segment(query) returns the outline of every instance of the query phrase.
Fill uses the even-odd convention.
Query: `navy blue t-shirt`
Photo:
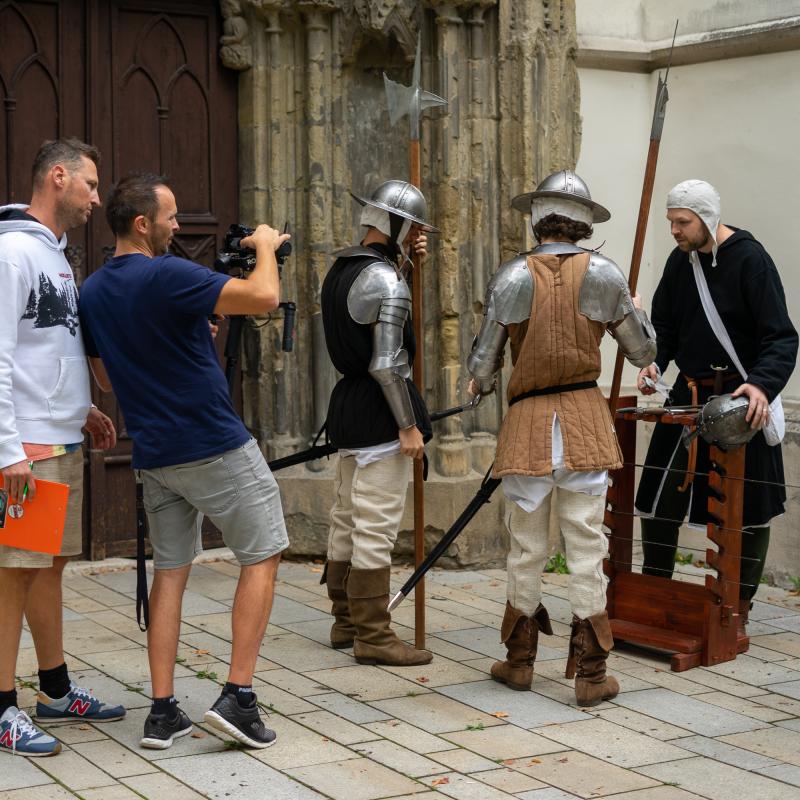
[[[172,255],[150,258],[139,253],[114,257],[82,284],[79,303],[81,326],[88,356],[102,358],[125,419],[127,431],[133,441],[133,468],[147,469],[169,466],[214,456],[242,445],[251,437],[232,406],[226,381],[213,344],[208,321],[223,286],[231,277]]]

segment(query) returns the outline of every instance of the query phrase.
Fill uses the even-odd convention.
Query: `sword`
[[[314,439],[311,447],[284,457],[267,462],[269,468],[273,472],[299,464],[326,457],[338,451],[338,447],[329,443],[322,445],[316,444],[323,432],[324,428],[318,432]],[[429,418],[434,422],[473,409],[478,405],[481,399],[481,395],[476,395],[466,403],[458,406],[431,413]]]
[[[393,611],[414,588],[427,572],[445,552],[477,513],[481,507],[489,502],[492,494],[501,483],[501,479],[490,477],[492,468],[491,466],[485,476],[477,493],[456,520],[406,582],[388,605],[388,612]]]

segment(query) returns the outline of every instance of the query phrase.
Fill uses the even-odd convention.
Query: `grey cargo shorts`
[[[283,551],[289,544],[283,516],[279,489],[255,440],[251,438],[246,444],[217,456],[162,468],[140,469],[155,569],[174,569],[188,565],[202,551],[201,528],[203,517],[207,516],[221,532],[225,543],[233,552],[241,565],[255,564]]]

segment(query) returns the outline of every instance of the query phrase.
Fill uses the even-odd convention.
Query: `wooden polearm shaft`
[[[424,352],[422,308],[422,285],[423,281],[421,259],[414,251],[412,257],[413,266],[412,291],[412,323],[416,346],[412,375],[415,384],[424,397]],[[414,554],[415,568],[419,568],[425,557],[425,542],[423,461],[416,458],[413,463],[414,539]],[[415,647],[420,650],[425,647],[426,634],[425,627],[425,586],[423,578],[415,585]],[[419,189],[421,182],[421,169],[420,140],[412,138],[409,142],[409,176],[410,182]]]
[[[636,291],[652,197],[660,143],[660,139],[650,139],[642,192],[635,236],[628,283],[631,295],[635,295]],[[624,358],[622,350],[618,347],[616,357],[609,401],[612,417],[616,410],[619,398]]]
[[[659,74],[653,119],[635,236],[628,282],[631,295],[635,295],[640,268],[655,179],[658,156],[668,98],[667,81],[677,32],[678,22],[677,19],[666,72],[663,81]],[[624,359],[622,351],[618,347],[609,399],[609,405],[613,417],[618,405]]]

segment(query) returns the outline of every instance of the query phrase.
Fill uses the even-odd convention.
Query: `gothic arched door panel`
[[[179,230],[172,245],[176,254],[211,266],[227,226],[236,219],[238,207],[236,74],[222,68],[217,53],[222,24],[215,0],[114,0],[91,3],[91,128],[105,158],[101,188],[131,171],[147,171],[167,175],[177,198]],[[125,434],[124,421],[112,396],[95,400],[115,420],[122,435],[115,453],[91,455],[92,558],[133,554],[135,546],[132,473],[130,466],[131,443]],[[98,245],[93,252],[92,267],[97,268],[103,263],[103,248],[114,244],[105,222],[98,217],[92,222]],[[206,544],[221,543],[218,532],[210,528],[205,533]]]

